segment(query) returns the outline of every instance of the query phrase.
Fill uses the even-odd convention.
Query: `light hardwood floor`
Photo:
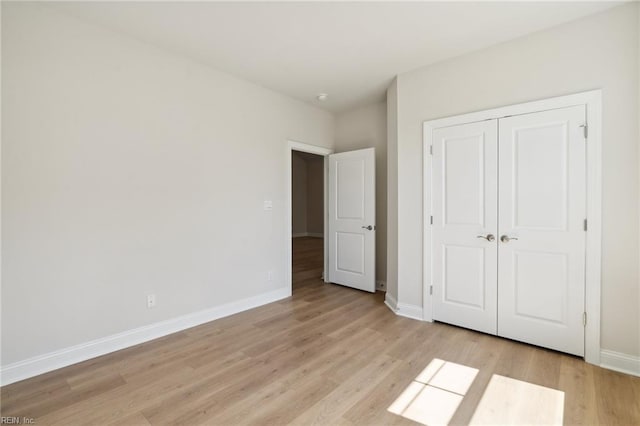
[[[145,424],[340,424],[349,425],[416,424],[399,416],[387,412],[387,408],[434,357],[480,369],[479,373],[452,420],[452,424],[464,424],[469,421],[493,373],[565,391],[565,424],[640,424],[640,379],[589,365],[575,357],[443,324],[429,324],[395,316],[383,303],[383,294],[370,294],[334,285],[323,284],[319,278],[322,270],[321,239],[303,238],[294,240],[294,297],[190,329],[147,343],[4,387],[1,391],[2,415],[34,417],[37,424],[120,424],[124,425]]]

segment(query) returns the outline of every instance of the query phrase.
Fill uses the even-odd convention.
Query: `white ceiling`
[[[86,2],[48,3],[73,15],[122,32],[303,101],[315,104],[330,111],[339,112],[384,99],[386,88],[395,75],[576,19],[615,6],[618,2],[322,2],[175,2]],[[321,92],[329,93],[329,99],[320,105],[314,97]]]

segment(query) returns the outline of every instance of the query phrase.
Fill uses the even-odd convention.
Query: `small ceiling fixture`
[[[321,93],[317,95],[316,98],[318,101],[322,102],[326,100],[327,100],[328,96],[329,95],[325,93]]]

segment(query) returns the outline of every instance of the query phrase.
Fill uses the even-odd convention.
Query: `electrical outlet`
[[[263,207],[265,211],[268,211],[273,210],[273,202],[270,200],[265,200],[263,204]]]
[[[147,308],[150,309],[155,307],[156,305],[156,298],[154,294],[149,294],[151,295],[147,295]]]

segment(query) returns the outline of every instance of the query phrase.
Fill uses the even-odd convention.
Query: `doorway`
[[[328,166],[327,156],[332,154],[333,150],[326,148],[295,141],[288,140],[286,148],[286,191],[287,195],[285,208],[286,216],[286,233],[285,237],[286,263],[284,267],[285,275],[285,283],[291,296],[293,290],[293,249],[294,235],[293,202],[294,198],[293,189],[293,156],[300,154],[310,154],[315,156],[321,158],[323,175],[322,208],[322,238],[317,238],[318,233],[314,233],[315,251],[321,244],[321,256],[322,268],[320,276],[324,282],[327,282],[328,260],[328,248],[325,242],[327,239],[327,175],[326,171]],[[299,238],[307,238],[308,236],[297,237]]]
[[[292,291],[311,286],[317,286],[322,283],[324,268],[324,181],[325,177],[324,168],[324,157],[313,153],[291,150],[291,192],[292,196],[291,209],[292,224],[291,228],[292,266]]]
[[[287,200],[286,247],[287,257],[285,283],[290,290],[289,294],[293,293],[293,238],[316,237],[322,236],[322,271],[321,280],[325,283],[329,282],[375,293],[375,148],[369,148],[335,154],[329,149],[292,141],[288,141],[286,153],[286,186]],[[296,200],[297,204],[306,205],[308,188],[306,183],[300,187],[298,177],[295,182],[298,187],[294,188],[293,164],[301,164],[300,160],[307,162],[313,159],[309,154],[320,157],[322,162],[323,203],[321,208],[317,208],[318,202],[313,202],[316,206],[313,216],[322,211],[322,231],[317,233],[318,227],[310,229],[306,226],[309,222],[309,214],[302,220],[297,216],[294,230],[294,215],[300,215],[294,211],[294,191],[305,192],[304,201]],[[296,244],[295,248],[303,250],[304,244]],[[307,170],[303,173],[309,174],[309,165],[303,165]],[[308,180],[306,175],[302,180]],[[310,243],[310,240],[301,241]]]

